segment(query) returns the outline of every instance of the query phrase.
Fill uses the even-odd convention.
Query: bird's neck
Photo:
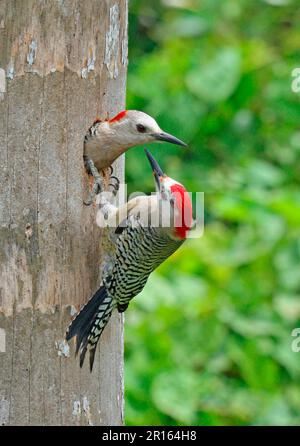
[[[170,238],[176,241],[180,242],[185,240],[187,235],[188,229],[185,225],[181,218],[181,215],[178,215],[178,213],[174,212],[174,208],[168,200],[163,200],[159,197],[159,193],[154,196],[156,201],[154,217],[155,217],[154,221],[158,222],[159,230]]]
[[[89,150],[91,158],[93,159],[96,166],[101,168],[108,167],[121,155],[128,149],[134,145],[129,143],[127,138],[123,138],[115,129],[116,125],[111,125],[107,122],[103,122],[101,125],[101,131],[98,132],[97,139],[94,144],[93,141],[89,146]],[[98,148],[101,147],[101,150]]]

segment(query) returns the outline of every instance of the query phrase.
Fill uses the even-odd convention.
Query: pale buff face
[[[128,110],[120,113],[113,118],[109,120],[99,123],[93,131],[87,135],[84,147],[84,154],[94,161],[97,168],[100,169],[110,166],[118,157],[128,149],[132,147],[157,141],[163,141],[182,146],[187,145],[174,136],[163,131],[152,117],[140,111]]]
[[[118,121],[110,123],[108,131],[120,147],[130,147],[151,142],[157,139],[156,135],[163,132],[156,122],[151,116],[139,111],[129,110],[124,118]]]

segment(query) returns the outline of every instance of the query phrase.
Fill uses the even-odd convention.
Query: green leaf
[[[186,81],[188,88],[196,95],[209,103],[216,103],[226,100],[235,90],[239,82],[241,74],[241,60],[239,51],[235,48],[224,48],[219,50],[213,57],[206,61],[204,57],[198,60],[198,63],[196,68],[188,74]]]

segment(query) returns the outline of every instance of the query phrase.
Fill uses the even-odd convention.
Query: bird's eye
[[[136,129],[137,127],[137,131],[141,133],[145,133],[146,132],[146,128],[145,126],[141,124],[137,124]]]

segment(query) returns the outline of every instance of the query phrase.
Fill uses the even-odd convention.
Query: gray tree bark
[[[0,0],[0,309],[0,425],[120,425],[123,421],[123,325],[121,316],[115,313],[103,334],[96,355],[93,373],[89,373],[88,360],[80,371],[78,360],[74,358],[74,345],[68,346],[64,341],[65,332],[74,314],[89,298],[99,284],[100,262],[104,257],[108,245],[107,238],[95,225],[95,207],[84,207],[83,200],[88,194],[88,179],[83,166],[83,139],[86,131],[97,115],[105,119],[124,108],[127,59],[127,0]],[[123,160],[116,162],[115,171],[122,180],[124,165]]]

